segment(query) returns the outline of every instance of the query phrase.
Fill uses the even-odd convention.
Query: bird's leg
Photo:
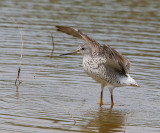
[[[113,94],[111,94],[111,109],[114,105],[113,98]]]
[[[103,102],[102,100],[103,98],[103,93],[104,85],[101,85],[101,92],[99,105],[102,106]]]
[[[103,95],[103,90],[101,90],[101,93],[99,105],[102,106],[103,102],[102,103]]]
[[[111,100],[111,109],[114,105],[113,98],[113,91],[114,87],[112,86],[108,86],[109,92],[110,90]]]

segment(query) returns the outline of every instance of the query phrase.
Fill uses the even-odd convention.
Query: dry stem
[[[53,35],[51,32],[52,43],[53,47],[51,54],[51,58],[54,52],[54,45],[55,47]]]
[[[19,86],[21,82],[19,78],[20,78],[20,74],[22,62],[23,52],[23,47],[24,45],[23,40],[22,31],[15,19],[11,17],[12,21],[17,25],[18,31],[19,31],[22,44],[21,47],[21,53],[20,58],[19,67],[17,73],[17,77],[15,81],[15,86]]]

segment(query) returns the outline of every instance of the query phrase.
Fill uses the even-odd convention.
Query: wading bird
[[[74,51],[69,53],[63,54],[61,56],[77,53],[79,53],[83,55],[83,67],[85,72],[96,81],[101,84],[101,89],[100,100],[99,105],[101,106],[102,105],[103,91],[104,87],[107,86],[110,92],[111,98],[111,106],[112,108],[114,104],[113,99],[113,90],[115,87],[130,86],[139,86],[135,80],[129,75],[130,69],[130,63],[128,59],[124,56],[108,45],[100,45],[97,41],[78,30],[71,27],[63,26],[55,26],[57,27],[57,31],[60,31],[78,38],[85,40],[88,44],[81,44],[78,48],[78,49]]]

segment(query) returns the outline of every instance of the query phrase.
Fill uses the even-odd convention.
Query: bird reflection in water
[[[87,115],[92,116],[93,119],[89,120],[89,121],[86,125],[82,127],[83,129],[81,130],[85,130],[87,132],[93,132],[106,133],[124,132],[125,132],[124,125],[125,127],[126,113],[126,112],[115,110],[110,109],[106,110],[106,108],[100,108],[97,112],[93,113],[89,113],[85,115],[89,116]]]

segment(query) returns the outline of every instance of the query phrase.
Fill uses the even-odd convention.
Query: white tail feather
[[[120,81],[121,84],[125,86],[135,86],[139,87],[141,85],[137,85],[139,84],[128,74],[127,73],[127,77],[122,78]]]

